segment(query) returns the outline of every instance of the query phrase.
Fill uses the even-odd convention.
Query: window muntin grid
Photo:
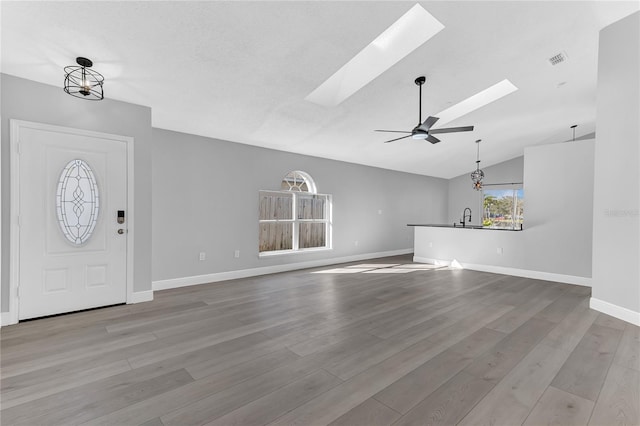
[[[306,192],[314,194],[317,192],[315,184],[313,180],[309,174],[305,172],[301,171],[292,171],[285,175],[281,183],[281,190],[285,191],[300,192]]]
[[[331,247],[331,195],[317,194],[315,184],[310,175],[301,171],[293,171],[286,174],[281,183],[281,191],[259,191],[259,253],[264,254],[282,253],[316,249],[325,249]]]

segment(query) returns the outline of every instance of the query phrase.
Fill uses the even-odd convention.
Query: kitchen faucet
[[[465,226],[465,220],[467,217],[467,213],[466,215],[467,210],[469,211],[468,218],[469,223],[471,223],[472,218],[471,216],[472,212],[470,208],[468,208],[468,207],[464,209],[462,219],[460,222],[463,226],[464,228]]]

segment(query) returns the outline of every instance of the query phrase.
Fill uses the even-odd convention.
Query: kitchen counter
[[[461,229],[485,230],[500,231],[522,231],[522,228],[511,229],[503,228],[497,228],[485,227],[477,225],[469,225],[463,226],[460,224],[407,224],[407,226],[422,227],[450,228]]]
[[[493,231],[513,231],[508,229],[504,230],[485,228],[478,226],[470,226],[464,227],[451,224],[412,224],[414,231],[414,261],[423,263],[448,264],[455,260],[465,268],[475,269],[479,267],[484,268],[523,268],[526,257],[524,241],[528,233],[522,232],[489,232]]]

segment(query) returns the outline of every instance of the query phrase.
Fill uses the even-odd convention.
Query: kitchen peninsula
[[[414,255],[413,260],[416,262],[450,266],[474,270],[583,285],[587,285],[588,280],[581,277],[572,276],[533,269],[530,264],[531,250],[528,240],[531,236],[527,230],[519,227],[515,229],[493,228],[467,224],[407,224],[414,228]]]
[[[407,224],[414,227],[414,261],[418,262],[445,265],[450,265],[455,261],[454,265],[469,269],[516,275],[524,275],[517,273],[519,269],[523,269],[525,262],[525,245],[523,239],[525,234],[520,227],[515,229],[491,228],[467,224],[456,224]]]

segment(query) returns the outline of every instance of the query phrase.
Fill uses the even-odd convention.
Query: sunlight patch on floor
[[[315,271],[311,273],[340,273],[342,274],[357,273],[369,271],[372,269],[370,268],[335,268],[326,270],[319,271]]]
[[[363,272],[366,273],[407,273],[416,271],[416,269],[410,269],[390,268],[382,268],[380,269],[376,269]]]
[[[357,265],[349,266],[346,268],[365,268],[369,269],[374,268],[374,269],[385,268],[400,266],[400,264],[361,264]]]
[[[428,270],[435,269],[439,269],[445,267],[445,265],[425,264],[406,264],[402,265],[396,266],[396,268],[409,269]]]
[[[339,268],[334,268],[312,272],[312,273],[333,274],[373,273],[388,273],[393,274],[402,273],[406,273],[423,270],[449,269],[444,265],[422,264],[360,264]]]

